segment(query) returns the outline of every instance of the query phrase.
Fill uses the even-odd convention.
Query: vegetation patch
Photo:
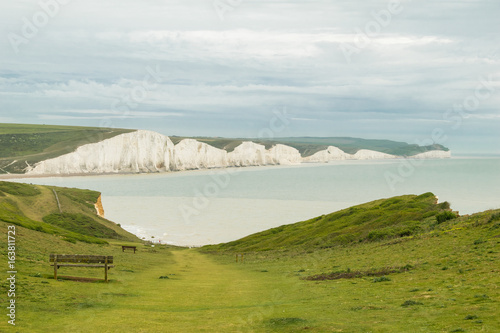
[[[385,275],[396,273],[400,273],[408,271],[413,268],[410,264],[402,267],[387,267],[379,269],[374,269],[363,271],[353,271],[349,269],[348,270],[328,273],[324,273],[311,276],[303,278],[304,280],[317,281],[327,280],[348,279],[359,278],[367,276],[372,277],[382,277],[378,280],[373,282],[391,281],[388,277],[385,277]]]
[[[496,212],[498,213],[493,213],[488,221],[488,223],[500,220],[500,212]]]
[[[63,213],[61,214],[51,214],[43,218],[43,221],[49,224],[57,226],[67,230],[75,232],[84,235],[100,238],[119,238],[119,235],[113,230],[96,221],[96,220],[86,215],[82,214]]]
[[[445,211],[436,215],[436,219],[438,223],[442,223],[449,220],[457,218],[457,215],[454,213],[450,211]]]
[[[412,300],[408,300],[401,304],[402,307],[408,307],[412,306],[423,305],[423,303],[416,301]]]
[[[280,318],[272,318],[268,320],[267,324],[270,326],[284,326],[291,325],[304,324],[308,321],[306,320],[301,318],[295,317],[284,317]]]
[[[468,315],[463,319],[468,320],[473,320],[478,319],[478,316],[476,315]]]
[[[382,277],[378,277],[374,278],[372,282],[376,283],[379,282],[384,282],[391,281],[391,279],[390,278],[385,276],[380,276]]]
[[[41,194],[40,190],[35,186],[33,185],[24,184],[20,183],[8,182],[1,181],[0,184],[0,195],[4,196],[3,193],[6,193],[17,196],[35,196]]]

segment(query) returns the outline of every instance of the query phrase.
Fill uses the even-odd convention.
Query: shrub
[[[457,215],[450,211],[445,211],[436,215],[436,219],[438,223],[442,223],[448,220],[449,220],[453,219],[457,217]]]
[[[488,223],[491,222],[498,220],[500,220],[500,212],[498,212],[493,214],[492,214],[489,220],[488,219]]]
[[[446,201],[444,202],[439,204],[438,207],[441,209],[446,210],[450,209],[450,203]]]

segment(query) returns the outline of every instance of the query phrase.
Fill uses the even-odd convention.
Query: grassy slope
[[[498,313],[500,299],[498,257],[500,250],[500,210],[452,219],[439,224],[423,220],[427,227],[415,235],[337,245],[329,248],[292,246],[282,249],[245,252],[245,263],[235,263],[234,249],[206,254],[198,250],[184,250],[157,246],[154,251],[140,244],[138,254],[122,253],[118,241],[103,245],[80,243],[72,244],[52,235],[17,227],[18,320],[16,329],[9,330],[5,321],[0,321],[0,331],[45,332],[124,332],[301,332],[305,330],[312,332],[497,332],[500,328]],[[72,281],[54,281],[48,261],[48,253],[114,254],[116,267],[110,271],[111,283],[83,283]],[[373,277],[327,281],[308,281],[301,278],[326,272],[356,270],[406,265],[414,267],[409,272],[390,274],[388,281],[375,283]],[[60,274],[102,277],[101,269],[61,268]],[[388,209],[395,204],[382,205],[389,200],[376,203],[388,212],[387,219],[399,212]],[[7,224],[0,222],[0,233],[7,234]],[[7,292],[0,290],[0,301],[5,304]],[[356,214],[361,214],[373,208],[360,206]],[[406,301],[414,301],[415,305],[404,307]],[[0,283],[1,290],[7,287],[6,281]],[[0,253],[7,253],[3,246]]]
[[[239,240],[224,244],[205,247],[206,251],[260,251],[273,249],[298,247],[309,248],[324,248],[356,242],[369,241],[402,236],[407,236],[424,231],[434,227],[436,223],[436,215],[441,214],[449,208],[449,203],[437,204],[435,196],[431,193],[426,193],[419,196],[410,195],[378,200],[339,211],[331,214],[325,215],[303,222],[282,226],[251,235]]]
[[[426,146],[422,146],[387,140],[372,140],[355,138],[339,137],[329,137],[325,138],[317,137],[301,137],[279,138],[272,140],[249,139],[235,138],[237,139],[223,138],[192,137],[195,139],[221,149],[224,149],[230,152],[241,143],[248,140],[265,145],[267,149],[279,143],[291,146],[299,150],[303,157],[309,156],[330,146],[335,146],[352,155],[361,149],[368,149],[400,156],[412,156],[424,152],[432,150],[441,150],[448,151],[448,148],[438,144]],[[188,137],[170,137],[175,144]]]
[[[32,165],[37,162],[59,156],[73,151],[78,147],[85,144],[94,143],[122,134],[130,132],[134,130],[102,128],[46,125],[4,124],[0,124],[0,173],[23,173],[24,168],[26,168],[28,163]]]
[[[97,216],[94,204],[101,194],[95,191],[33,185],[0,181],[0,220],[30,229],[56,235],[72,242],[78,241],[105,243],[105,239],[138,240],[135,236],[125,231],[112,222]],[[61,207],[62,214],[59,210],[54,190],[58,196]]]

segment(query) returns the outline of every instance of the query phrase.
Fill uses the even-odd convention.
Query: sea
[[[435,193],[440,202],[447,201],[451,203],[451,208],[462,215],[500,208],[500,157],[454,157],[450,159],[409,160],[405,159],[384,160],[336,161],[330,163],[201,170],[148,174],[129,174],[86,176],[32,178],[10,180],[28,183],[90,189],[101,192],[106,218],[121,225],[125,229],[146,240],[184,246],[197,246],[232,241],[260,231],[286,224],[294,223],[377,199],[407,194]]]

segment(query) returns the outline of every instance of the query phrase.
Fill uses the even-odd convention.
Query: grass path
[[[168,255],[163,253],[151,254],[154,258],[145,270],[130,272],[115,271],[111,277],[114,281],[106,285],[98,283],[86,284],[70,281],[50,283],[61,284],[65,291],[86,289],[87,299],[77,300],[66,309],[40,310],[35,325],[24,324],[29,326],[30,331],[43,332],[50,330],[56,332],[107,332],[227,332],[250,331],[253,319],[258,319],[263,308],[269,308],[270,292],[259,274],[242,270],[232,264],[216,263],[209,257],[192,250],[177,250]],[[140,256],[128,256],[134,261],[141,260]],[[49,304],[58,303],[50,299]],[[169,279],[159,279],[165,275]],[[76,293],[74,298],[82,297]],[[134,266],[132,261],[129,265]]]

